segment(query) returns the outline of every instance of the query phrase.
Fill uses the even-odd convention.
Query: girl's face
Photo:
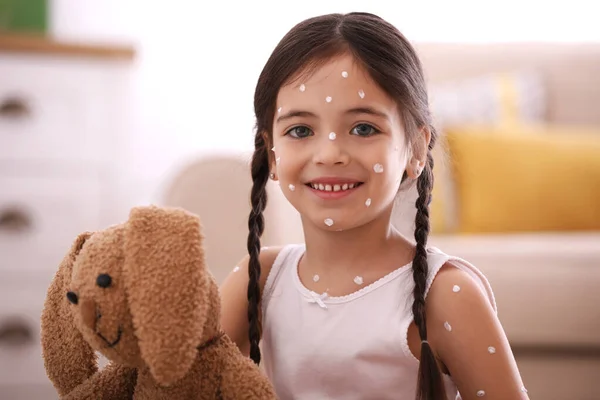
[[[271,170],[279,181],[283,193],[305,220],[325,229],[334,231],[351,229],[369,222],[385,211],[390,211],[408,161],[409,150],[398,106],[369,76],[365,70],[358,65],[349,54],[332,60],[304,80],[297,81],[281,88],[278,95],[273,128],[273,142],[274,146]]]

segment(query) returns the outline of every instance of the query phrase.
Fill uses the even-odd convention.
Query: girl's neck
[[[309,222],[303,221],[305,235],[306,251],[303,262],[321,271],[326,270],[333,273],[340,269],[349,272],[361,273],[366,266],[376,263],[383,258],[389,258],[391,247],[396,256],[405,255],[409,260],[412,245],[390,224],[391,211],[362,226],[345,231],[333,232],[320,229]]]

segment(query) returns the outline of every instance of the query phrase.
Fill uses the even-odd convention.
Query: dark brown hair
[[[273,122],[279,89],[303,71],[310,71],[336,56],[349,52],[368,72],[373,80],[396,101],[403,116],[403,121],[408,137],[408,143],[416,144],[423,128],[431,132],[426,164],[417,181],[418,197],[415,229],[416,253],[412,264],[414,283],[414,301],[412,309],[422,343],[416,400],[435,400],[446,399],[442,376],[434,354],[427,341],[425,306],[425,295],[428,270],[426,246],[430,229],[429,216],[429,206],[433,181],[433,160],[431,152],[438,136],[431,122],[425,81],[421,64],[414,49],[405,37],[393,26],[376,15],[365,13],[323,15],[305,20],[291,29],[278,44],[263,69],[256,87],[254,102],[256,121],[255,149],[251,166],[253,185],[251,193],[252,210],[248,222],[249,232],[247,244],[249,255],[248,316],[249,322],[250,356],[255,363],[260,363],[261,314],[259,281],[261,268],[259,260],[260,238],[264,229],[263,212],[267,202],[266,186],[270,170]],[[408,177],[405,171],[403,181]]]

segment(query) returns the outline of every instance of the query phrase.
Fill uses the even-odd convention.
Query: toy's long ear
[[[199,218],[182,210],[149,206],[133,208],[126,226],[125,241],[125,260],[123,273],[133,324],[139,344],[141,355],[158,383],[166,386],[183,377],[188,371],[196,356],[206,317],[206,277]]]
[[[48,376],[60,395],[65,395],[97,371],[97,365],[95,353],[85,340],[75,325],[69,306],[70,306],[66,295],[69,290],[74,262],[76,256],[92,233],[84,232],[77,237],[62,261],[48,289],[41,317],[41,340],[43,361]]]

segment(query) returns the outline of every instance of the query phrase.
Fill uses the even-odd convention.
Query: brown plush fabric
[[[265,376],[249,359],[243,356],[235,345],[220,329],[220,304],[217,284],[205,265],[199,217],[180,209],[149,206],[132,209],[128,221],[101,231],[79,235],[63,260],[49,288],[41,320],[43,356],[46,370],[61,399],[79,400],[88,399],[135,400],[182,399],[276,399],[273,389]],[[95,351],[102,354],[111,361],[102,371],[98,369]]]

